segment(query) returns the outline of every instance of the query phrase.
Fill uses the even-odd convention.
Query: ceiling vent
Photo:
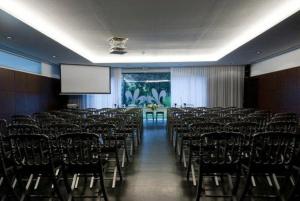
[[[116,37],[111,37],[113,38],[109,39],[110,49],[110,53],[113,54],[123,54],[127,53],[126,48],[126,43],[128,40],[128,38]]]

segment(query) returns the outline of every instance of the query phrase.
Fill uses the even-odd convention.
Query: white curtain
[[[114,107],[114,104],[121,106],[121,98],[122,72],[120,68],[111,68],[111,94],[98,94],[86,95],[83,99],[83,103],[82,101],[81,106],[84,108],[97,108]]]
[[[185,103],[188,105],[198,107],[204,106],[207,107],[213,107],[218,106],[223,107],[234,106],[241,107],[243,99],[244,77],[244,66],[226,66],[222,67],[218,66],[215,67],[212,66],[208,67],[184,67],[176,68],[178,67],[171,68],[171,101],[173,106],[175,103],[179,106]]]

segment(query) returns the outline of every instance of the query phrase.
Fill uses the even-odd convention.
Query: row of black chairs
[[[14,115],[8,125],[5,120],[0,120],[1,144],[1,177],[0,181],[1,191],[1,200],[6,200],[7,198],[24,200],[32,196],[36,197],[39,186],[40,180],[45,177],[50,178],[50,187],[51,197],[55,194],[60,200],[64,200],[63,195],[60,191],[59,185],[64,182],[68,196],[68,200],[72,200],[78,196],[81,197],[86,189],[88,178],[89,180],[89,190],[98,189],[94,194],[99,198],[101,193],[106,201],[107,197],[104,185],[104,179],[103,172],[106,173],[110,168],[112,162],[111,158],[114,158],[112,187],[116,187],[117,173],[121,182],[123,177],[121,168],[124,167],[125,161],[128,163],[140,141],[142,126],[141,113],[140,109],[113,109],[97,110],[97,114],[91,112],[89,108],[87,112],[72,110],[55,111],[50,113],[36,113],[31,116],[23,115]],[[123,150],[122,159],[120,163],[119,156],[120,150]],[[128,142],[131,142],[130,147],[130,155],[128,152]],[[84,182],[84,185],[79,185],[80,180]],[[98,179],[100,185],[94,185]],[[79,188],[82,192],[78,193]]]
[[[298,124],[298,120],[295,114],[290,113],[274,114],[264,111],[255,111],[251,109],[227,108],[170,108],[168,111],[168,131],[170,139],[180,160],[187,169],[187,178],[188,182],[192,172],[193,184],[196,185],[195,163],[199,166],[198,189],[197,200],[200,200],[203,190],[202,186],[203,176],[213,176],[215,182],[218,187],[219,179],[223,179],[224,175],[229,174],[228,180],[231,188],[230,196],[237,198],[237,192],[241,177],[245,178],[245,187],[239,199],[243,201],[247,193],[255,183],[255,179],[258,175],[262,175],[267,178],[268,184],[276,187],[276,198],[283,198],[282,188],[281,191],[277,178],[281,176],[291,179],[296,186],[297,184],[293,178],[298,176],[292,174],[296,163],[295,157],[298,144],[297,139],[296,131]],[[235,175],[236,185],[232,186],[232,175]],[[186,161],[186,151],[188,154],[188,164]]]

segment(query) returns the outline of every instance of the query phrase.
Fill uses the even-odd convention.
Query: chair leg
[[[202,188],[203,176],[201,172],[201,168],[199,168],[199,176],[198,181],[197,192],[196,201],[200,201],[203,188],[202,190]]]
[[[191,168],[192,156],[192,152],[190,149],[189,153],[189,157],[187,167],[187,176],[186,174],[187,178],[187,181],[189,181]]]
[[[287,201],[291,201],[295,200],[295,196],[298,189],[300,189],[300,177],[299,175],[295,185],[291,191],[288,196]]]
[[[273,174],[272,177],[271,177],[275,185],[274,185],[276,192],[277,196],[277,200],[283,201],[284,200],[285,200],[283,196],[283,194],[281,190],[282,190],[279,185],[278,181],[275,174]],[[290,176],[286,175],[285,178],[285,183],[287,183],[286,181],[287,181],[289,177]]]
[[[64,201],[63,195],[62,195],[58,185],[58,182],[56,177],[54,173],[51,175],[52,185],[53,183],[54,187],[55,191],[60,201]]]
[[[118,154],[118,150],[117,148],[115,153],[116,155],[116,163],[119,176],[121,182],[123,179],[121,169],[119,158]]]
[[[178,140],[179,136],[178,132],[176,132],[176,136],[174,146],[176,156],[177,154],[178,144]]]
[[[177,142],[177,131],[175,130],[173,135],[173,139],[172,144],[173,142],[173,147],[175,147],[175,143]]]
[[[298,171],[298,173],[297,177],[295,181],[295,184],[293,188],[289,194],[287,200],[288,201],[292,201],[296,199],[294,198],[298,189],[300,189],[300,171]]]
[[[14,169],[16,172],[16,177],[17,183],[19,186],[21,190],[20,201],[24,201],[26,199],[27,195],[27,191],[23,183],[22,178],[19,172],[15,169]]]
[[[240,177],[241,173],[239,171],[236,176],[236,182],[232,190],[232,195],[235,196],[237,195],[238,188],[240,183]]]
[[[127,162],[128,164],[129,161],[129,157],[127,143],[125,138],[124,143],[125,154]]]
[[[182,162],[183,154],[184,145],[184,141],[182,138],[180,144],[181,144],[180,147],[180,156],[179,154],[180,160],[180,164]]]
[[[245,186],[242,193],[240,198],[239,201],[243,201],[245,198],[248,191],[251,186],[251,173],[250,170],[247,176]]]
[[[132,134],[132,152],[134,155],[135,151],[135,136],[134,136],[136,131],[133,131]]]
[[[105,186],[104,181],[103,170],[102,166],[98,169],[100,169],[99,174],[99,180],[101,188],[102,193],[105,201],[108,201],[108,199]]]
[[[173,135],[174,131],[173,126],[170,126],[170,135],[169,133],[170,143],[174,142],[173,141]]]
[[[72,200],[73,201],[72,192],[71,186],[70,185],[68,181],[68,177],[65,171],[62,171],[64,182],[68,195],[68,200]]]
[[[9,201],[10,200],[20,200],[20,199],[15,190],[14,191],[14,186],[11,185],[13,185],[10,179],[6,177],[8,176],[6,174],[3,178],[3,182],[2,185],[5,185],[7,188],[5,192],[3,193],[5,194],[1,194],[0,197],[2,197],[2,198],[1,201],[3,200],[4,201],[5,201],[7,197]],[[9,193],[10,195],[10,196],[8,195]]]
[[[141,135],[140,128],[138,128],[136,129],[137,137],[137,144],[140,145],[141,139]]]

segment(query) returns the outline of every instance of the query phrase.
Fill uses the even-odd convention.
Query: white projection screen
[[[110,67],[89,66],[83,65],[61,65],[61,93],[64,94],[107,94],[111,93],[110,72]]]

